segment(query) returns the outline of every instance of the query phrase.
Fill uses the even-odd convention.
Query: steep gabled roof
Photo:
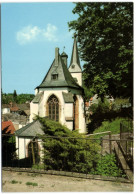
[[[83,88],[78,85],[73,78],[67,68],[67,67],[64,63],[60,55],[59,56],[58,66],[55,65],[55,59],[53,62],[48,72],[42,82],[37,88],[49,88],[53,87],[51,88],[60,87],[69,87],[78,89],[83,90]],[[55,71],[57,75],[58,73],[58,76],[56,80],[52,79],[52,75],[55,74]]]
[[[32,123],[30,123],[27,125],[21,128],[15,132],[16,135],[22,137],[20,136],[24,137],[27,136],[25,137],[29,136],[27,137],[31,136],[35,136],[34,137],[38,135],[38,134],[43,135],[44,135],[44,133],[42,129],[42,124],[37,120],[33,121]]]

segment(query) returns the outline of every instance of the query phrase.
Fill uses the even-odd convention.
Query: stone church
[[[69,67],[67,65],[67,60],[68,56],[64,51],[60,56],[59,52],[59,48],[55,48],[55,58],[41,84],[35,88],[35,96],[30,105],[30,122],[32,122],[36,114],[42,117],[48,117],[53,120],[57,121],[66,126],[71,130],[79,130],[79,133],[86,133],[85,115],[84,104],[83,94],[84,96],[84,91],[82,87],[82,71],[79,58],[76,38],[75,36],[72,52],[71,61]]]

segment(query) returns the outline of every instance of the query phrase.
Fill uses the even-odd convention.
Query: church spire
[[[74,40],[72,52],[71,60],[70,64],[69,69],[68,69],[72,76],[79,85],[82,86],[82,71],[79,58],[78,51],[77,43],[76,39],[76,35],[74,35]]]
[[[80,69],[81,70],[80,60],[79,59],[78,50],[76,38],[76,36],[74,33],[74,41],[73,46],[71,59],[70,66],[74,67],[72,66],[78,66]]]

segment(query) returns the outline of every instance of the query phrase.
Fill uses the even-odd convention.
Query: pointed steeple
[[[79,85],[82,86],[82,69],[80,63],[78,52],[77,41],[76,42],[76,37],[74,34],[74,40],[71,59],[70,65],[68,69],[72,76]]]
[[[69,68],[70,73],[71,72],[81,72],[82,71],[79,58],[78,51],[77,43],[76,39],[76,35],[74,35],[74,40],[72,52],[71,60]]]

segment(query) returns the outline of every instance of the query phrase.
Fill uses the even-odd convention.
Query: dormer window
[[[58,80],[58,74],[52,74],[52,75],[51,79],[54,80]]]

